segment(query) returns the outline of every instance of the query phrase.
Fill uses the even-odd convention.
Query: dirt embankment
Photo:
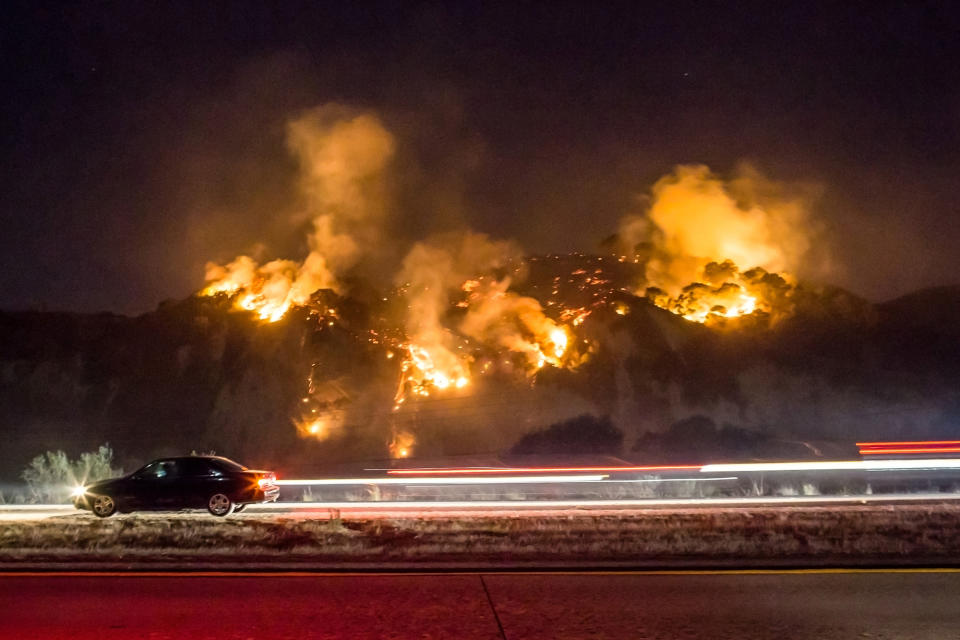
[[[103,520],[84,515],[0,524],[0,565],[51,563],[205,566],[246,564],[325,567],[442,566],[687,566],[740,565],[745,566],[903,564],[960,564],[960,504],[927,504],[903,506],[785,507],[633,511],[623,515],[584,515],[549,517],[488,517],[366,519],[346,520],[249,515],[222,519],[190,514],[124,516]]]

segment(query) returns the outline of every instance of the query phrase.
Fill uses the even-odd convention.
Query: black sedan
[[[227,458],[215,456],[191,456],[156,460],[128,476],[98,481],[77,489],[74,493],[74,505],[79,509],[91,510],[96,516],[107,517],[118,511],[127,512],[138,510],[174,510],[196,508],[205,508],[214,516],[224,516],[240,511],[248,504],[275,501],[279,494],[275,472],[251,470]]]

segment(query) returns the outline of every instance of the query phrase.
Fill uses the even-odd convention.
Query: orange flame
[[[413,453],[416,440],[413,434],[408,431],[402,430],[394,432],[393,436],[388,446],[391,457],[395,459],[406,458],[410,457]]]

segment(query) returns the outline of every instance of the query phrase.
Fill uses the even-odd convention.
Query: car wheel
[[[105,495],[99,495],[94,497],[92,508],[93,513],[99,517],[104,518],[111,516],[117,511],[117,506],[116,502],[112,497]]]
[[[233,511],[233,513],[238,513],[244,510],[247,505],[245,504],[238,504],[240,505],[236,505]]]
[[[217,493],[210,497],[208,501],[208,510],[212,515],[220,517],[226,516],[234,511],[235,506],[228,496],[222,493]]]

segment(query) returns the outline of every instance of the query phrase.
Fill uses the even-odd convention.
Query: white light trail
[[[318,485],[341,486],[374,485],[466,485],[499,484],[572,483],[597,482],[604,480],[608,475],[595,474],[597,475],[560,475],[538,476],[470,477],[433,477],[425,478],[415,477],[393,478],[344,478],[322,479],[291,479],[275,481],[277,485],[294,486],[314,486]]]
[[[703,482],[726,481],[731,481],[738,480],[739,476],[724,476],[726,477],[692,478],[670,478],[648,479],[622,480],[607,480],[604,484],[624,484],[647,483],[689,482]]]
[[[884,494],[837,496],[741,497],[729,498],[628,499],[542,500],[471,500],[449,501],[384,501],[290,502],[249,505],[248,510],[265,512],[282,511],[336,510],[366,512],[397,510],[441,510],[459,509],[474,511],[509,509],[528,510],[546,509],[635,508],[658,507],[744,507],[770,505],[812,505],[914,502],[921,501],[960,501],[960,494],[938,493],[922,494]]]
[[[711,464],[705,465],[700,468],[700,473],[734,473],[757,472],[798,471],[866,471],[960,469],[960,458],[954,459],[925,459],[869,460],[757,463]]]

